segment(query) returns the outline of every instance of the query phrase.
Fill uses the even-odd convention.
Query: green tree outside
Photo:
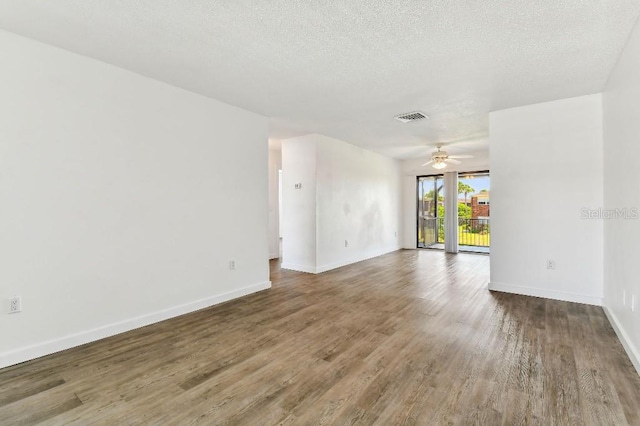
[[[467,203],[467,198],[468,194],[475,192],[475,189],[473,188],[469,185],[458,181],[458,194],[464,194],[465,204]]]

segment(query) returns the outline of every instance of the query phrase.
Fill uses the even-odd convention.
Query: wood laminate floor
[[[254,295],[9,368],[0,370],[0,424],[243,424],[252,425],[291,424],[434,425],[441,424],[640,425],[640,380],[601,309],[597,307],[492,292],[487,291],[489,256],[477,255],[451,255],[430,251],[400,251],[315,276],[280,269],[272,262],[273,288]]]

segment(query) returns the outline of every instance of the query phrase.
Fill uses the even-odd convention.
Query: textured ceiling
[[[487,150],[488,111],[601,91],[640,12],[639,0],[490,0],[478,1],[434,0],[430,1],[332,0],[325,1],[175,0],[0,0],[0,28],[83,54],[270,117],[273,139],[307,133],[321,133],[400,158],[421,157],[434,149],[419,145],[461,140],[447,149],[451,153]],[[392,119],[393,115],[420,109],[432,117],[428,122],[402,124]]]

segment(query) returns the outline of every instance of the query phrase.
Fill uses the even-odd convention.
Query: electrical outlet
[[[626,306],[626,290],[623,290],[623,296],[622,300],[623,306]]]
[[[394,237],[397,237],[397,232],[398,231],[394,232]]]
[[[236,269],[236,265],[234,260],[230,260],[232,261],[229,261],[229,268],[230,270],[234,270]]]
[[[547,260],[547,269],[553,270],[554,268],[555,270],[555,261],[553,260]]]
[[[348,240],[345,240],[344,245],[345,243],[345,247],[348,247]]]
[[[301,183],[296,183],[294,187],[296,189],[301,189],[302,185]]]
[[[9,308],[9,313],[18,313],[22,311],[22,306],[21,297],[17,296],[14,297],[10,299]]]

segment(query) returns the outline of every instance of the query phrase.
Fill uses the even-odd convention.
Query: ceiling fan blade
[[[454,159],[466,159],[473,158],[473,156],[471,155],[452,155],[448,157]]]
[[[434,160],[431,160],[421,165],[421,167],[424,166],[428,165],[434,162]]]
[[[445,159],[444,161],[454,164],[461,164],[462,162],[458,160],[449,158]]]

